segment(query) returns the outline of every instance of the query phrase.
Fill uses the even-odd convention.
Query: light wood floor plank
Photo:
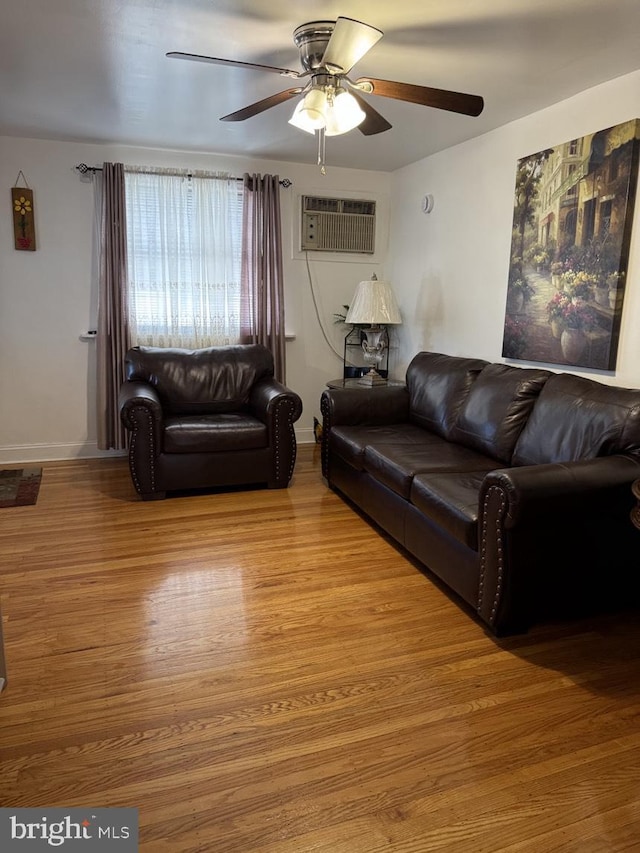
[[[525,853],[615,853],[640,849],[640,617],[633,612],[538,626],[527,635],[496,640],[405,554],[322,483],[317,447],[302,446],[290,489],[188,495],[144,504],[133,492],[124,458],[46,463],[37,505],[0,510],[0,582],[9,683],[0,697],[0,806],[135,806],[140,812],[141,850],[147,853]]]

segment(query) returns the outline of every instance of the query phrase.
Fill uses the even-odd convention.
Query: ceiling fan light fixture
[[[366,116],[355,98],[347,91],[341,90],[333,97],[333,103],[327,114],[326,130],[325,131],[327,136],[332,136],[344,134],[358,127],[364,120]]]
[[[296,106],[292,115],[288,123],[299,129],[312,135],[315,133],[316,128],[310,120],[306,110],[304,108],[304,100],[300,100]]]
[[[295,127],[311,134],[323,128],[328,136],[334,136],[344,134],[358,127],[366,117],[356,99],[348,92],[343,89],[329,95],[324,88],[315,88],[308,92],[306,96],[298,103],[289,121]]]
[[[316,88],[310,90],[307,94],[298,104],[295,109],[293,114],[289,120],[289,123],[301,130],[313,134],[317,130],[326,126],[327,100],[326,94],[323,89]]]

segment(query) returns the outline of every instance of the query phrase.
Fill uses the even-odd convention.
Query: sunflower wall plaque
[[[14,227],[15,249],[20,250],[35,251],[36,247],[34,216],[34,207],[33,192],[30,188],[14,186],[11,191]],[[18,179],[22,173],[20,171]]]

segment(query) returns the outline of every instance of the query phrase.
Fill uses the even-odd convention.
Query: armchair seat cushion
[[[268,431],[266,425],[252,415],[236,412],[218,414],[187,416],[171,416],[166,418],[163,435],[164,452],[173,453],[226,452],[238,450],[250,450],[268,447]]]

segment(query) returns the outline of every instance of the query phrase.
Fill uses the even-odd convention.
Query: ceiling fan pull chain
[[[326,128],[322,127],[317,130],[318,136],[318,155],[317,162],[320,167],[320,171],[322,175],[326,175],[325,158],[325,129]]]

